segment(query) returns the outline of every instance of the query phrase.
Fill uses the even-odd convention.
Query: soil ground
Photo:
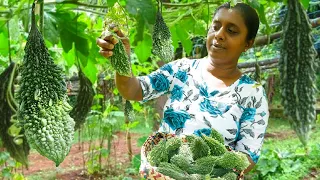
[[[78,143],[74,144],[71,149],[68,155],[58,168],[56,168],[54,163],[36,152],[32,152],[29,156],[29,169],[22,171],[26,177],[31,180],[30,175],[33,175],[37,173],[44,173],[49,172],[56,171],[56,177],[53,179],[65,180],[69,180],[96,179],[97,175],[91,177],[86,175],[84,167],[84,158],[89,158],[82,155],[87,152],[88,152],[89,142],[85,142],[80,144]],[[110,161],[112,165],[110,166],[114,166],[114,162],[121,165],[121,169],[118,168],[118,172],[111,172],[114,173],[119,173],[124,172],[125,169],[130,166],[130,164],[127,145],[126,141],[126,137],[124,132],[118,132],[116,135],[117,138],[113,140],[112,151],[111,149]],[[135,155],[140,153],[140,147],[137,146],[137,140],[142,136],[139,134],[135,134],[131,133],[132,150],[132,154]],[[105,157],[102,164],[105,165],[108,163]],[[83,144],[83,149],[81,148]],[[95,143],[98,144],[98,142]]]

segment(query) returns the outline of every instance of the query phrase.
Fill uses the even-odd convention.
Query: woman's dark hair
[[[257,32],[259,28],[259,18],[257,12],[252,7],[247,4],[243,3],[238,3],[234,6],[233,7],[230,5],[230,1],[219,6],[214,13],[213,16],[214,17],[219,10],[223,8],[230,9],[234,9],[240,12],[245,22],[245,24],[248,30],[247,39],[248,40],[250,40],[255,39]]]

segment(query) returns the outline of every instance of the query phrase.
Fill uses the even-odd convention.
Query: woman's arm
[[[138,79],[135,77],[134,76],[130,77],[122,76],[117,73],[116,72],[115,79],[116,86],[118,89],[120,94],[127,100],[141,101],[142,99],[142,89]]]
[[[130,77],[122,76],[117,73],[116,72],[115,77],[116,87],[118,88],[119,92],[125,99],[138,101],[142,100],[142,89],[138,79],[134,76]],[[111,35],[109,36],[103,38],[105,39],[97,39],[97,45],[101,48],[99,53],[103,56],[107,58],[113,55],[113,53],[114,45],[118,43],[118,40]],[[115,26],[111,26],[110,28],[120,37],[125,47],[127,53],[130,58],[130,44],[128,38],[126,38],[122,32]]]

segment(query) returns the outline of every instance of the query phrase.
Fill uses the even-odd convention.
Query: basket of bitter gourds
[[[199,136],[194,134],[181,137],[172,134],[157,132],[147,138],[141,149],[141,160],[140,173],[141,177],[150,180],[170,180],[174,179],[179,180],[202,180],[206,179],[217,180],[239,180],[243,179],[243,172],[250,164],[245,154],[240,152],[233,151],[228,147],[224,145],[224,139],[216,130],[212,129],[211,133],[207,135],[200,133]]]

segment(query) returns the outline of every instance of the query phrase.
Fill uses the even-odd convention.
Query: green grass
[[[284,131],[291,130],[289,122],[287,120],[279,118],[269,118],[267,130],[266,132],[268,133],[272,133]]]

